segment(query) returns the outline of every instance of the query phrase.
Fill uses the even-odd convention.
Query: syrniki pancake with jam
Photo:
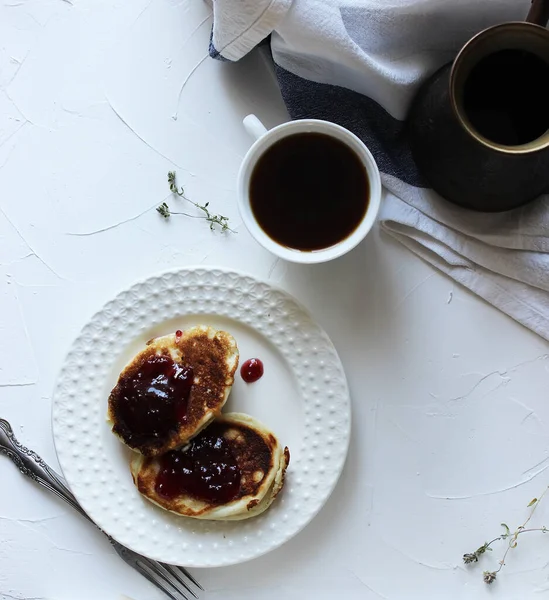
[[[132,460],[131,469],[134,481],[140,493],[157,505],[176,514],[200,519],[221,520],[241,520],[260,514],[269,507],[283,486],[285,473],[290,458],[288,448],[283,448],[277,439],[266,427],[250,416],[239,413],[229,413],[219,417],[190,442],[188,447],[170,452],[161,457],[149,458],[136,454]]]
[[[123,370],[109,397],[108,408],[108,419],[115,434],[129,447],[146,456],[157,456],[186,444],[214,419],[219,414],[229,395],[238,364],[239,354],[236,342],[229,333],[204,326],[197,326],[185,331],[156,338],[148,342],[146,349],[139,353]]]

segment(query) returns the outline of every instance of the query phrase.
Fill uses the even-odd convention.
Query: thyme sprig
[[[171,192],[188,202],[204,213],[200,215],[194,215],[184,212],[176,211],[172,211],[165,201],[156,208],[157,211],[163,218],[168,219],[173,215],[183,215],[192,218],[201,218],[206,220],[210,225],[212,232],[217,225],[223,232],[228,232],[237,233],[229,227],[229,218],[225,216],[211,213],[209,209],[209,201],[202,205],[193,201],[186,197],[185,192],[183,187],[178,188],[176,181],[176,175],[174,171],[168,172],[168,183]]]
[[[518,537],[523,534],[529,532],[535,532],[548,533],[549,531],[545,526],[537,528],[526,528],[532,518],[539,504],[545,495],[549,490],[548,486],[539,498],[533,498],[526,507],[531,508],[528,518],[511,533],[511,531],[507,524],[501,522],[501,526],[505,529],[503,533],[489,542],[486,542],[474,551],[463,555],[463,560],[465,564],[477,563],[480,557],[488,551],[492,551],[491,545],[500,540],[508,540],[507,546],[502,558],[499,561],[499,567],[492,571],[483,571],[483,579],[485,583],[492,584],[497,578],[498,574],[506,564],[505,561],[510,550],[516,548],[518,543]]]

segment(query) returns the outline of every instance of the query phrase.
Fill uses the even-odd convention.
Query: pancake
[[[108,419],[113,431],[127,446],[146,456],[157,456],[187,443],[219,414],[229,395],[238,364],[239,354],[236,342],[229,333],[201,325],[190,329],[150,340],[145,350],[139,353],[124,369],[110,394],[108,404]]]
[[[131,462],[131,470],[134,482],[141,494],[158,506],[179,515],[200,519],[221,520],[242,520],[258,515],[268,508],[284,485],[285,474],[290,458],[288,448],[283,448],[277,439],[266,427],[250,416],[239,413],[229,413],[219,417],[191,441],[187,447],[156,458],[149,458],[136,454]]]

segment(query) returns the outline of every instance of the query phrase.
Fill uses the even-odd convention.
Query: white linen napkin
[[[422,82],[451,59],[470,37],[484,28],[501,22],[525,19],[531,0],[321,0],[214,0],[214,18],[210,54],[216,59],[236,61],[271,34],[270,44],[281,91],[291,117],[326,119],[343,125],[358,135],[372,151],[381,170],[383,183],[388,192],[382,208],[381,227],[415,253],[530,329],[549,340],[549,196],[544,197],[520,209],[495,215],[477,214],[448,203],[425,186],[412,158],[404,132],[404,121],[411,102]]]

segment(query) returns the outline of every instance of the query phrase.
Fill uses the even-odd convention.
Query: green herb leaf
[[[165,201],[161,205],[156,208],[157,212],[163,217],[168,220],[171,215],[171,213],[169,207]]]
[[[486,584],[491,584],[496,580],[497,576],[496,572],[492,572],[484,571],[483,574],[483,579]]]
[[[478,562],[478,557],[476,553],[467,553],[463,555],[463,560],[465,564],[470,564],[474,562]]]
[[[526,506],[529,507],[530,507],[534,505],[538,500],[539,499],[535,498],[530,501],[530,503]]]

